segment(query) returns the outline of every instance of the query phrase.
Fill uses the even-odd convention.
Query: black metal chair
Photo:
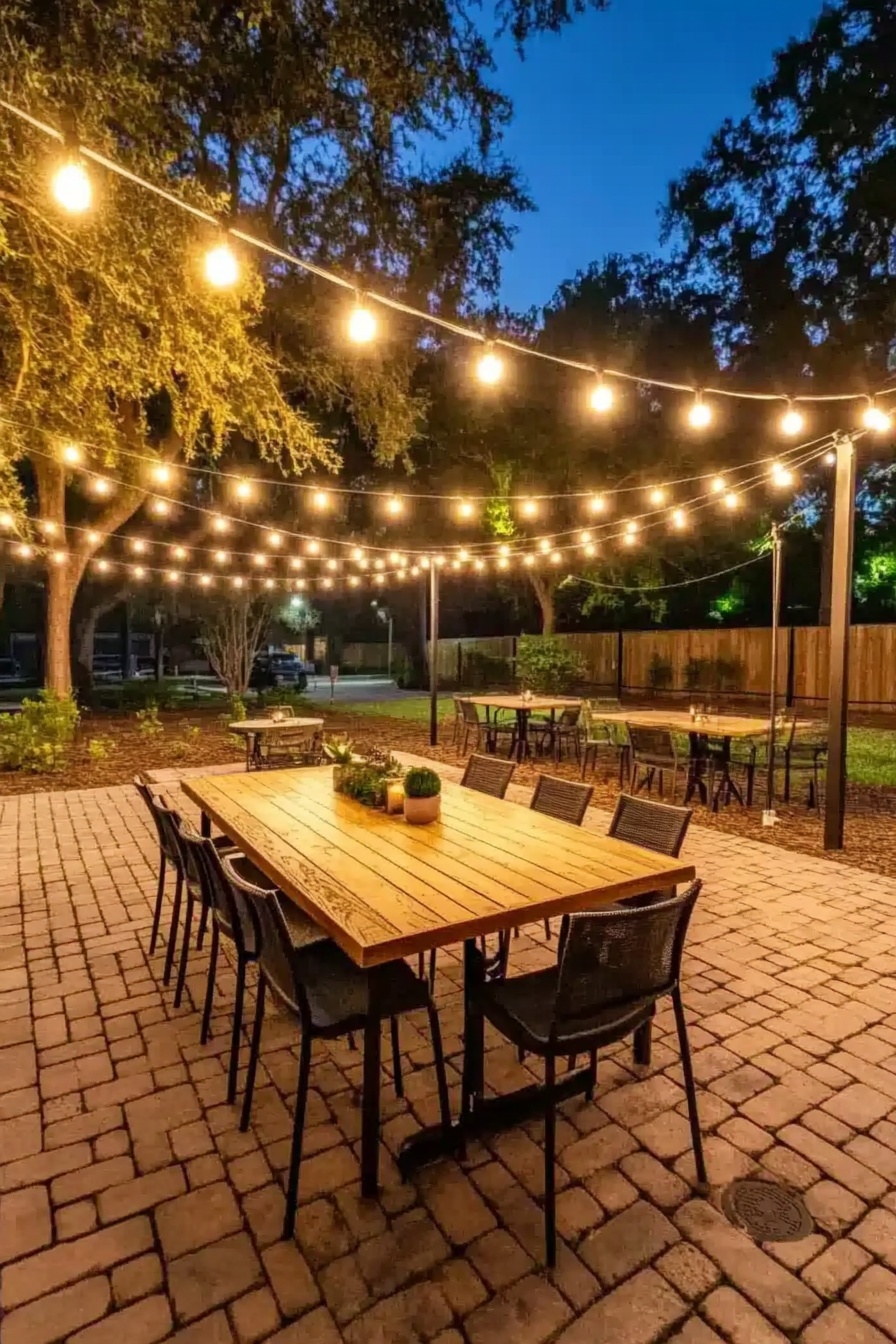
[[[583,730],[581,722],[582,705],[572,705],[563,709],[559,717],[555,721],[549,720],[543,723],[532,723],[532,729],[535,733],[538,750],[543,752],[548,746],[558,764],[562,755],[564,743],[571,743],[577,760],[581,758],[581,745]]]
[[[457,729],[456,740],[459,753],[466,754],[469,746],[470,736],[474,736],[474,751],[478,750],[483,744],[483,731],[484,725],[479,714],[478,707],[468,699],[455,700],[455,707],[456,713],[459,705],[461,721]]]
[[[630,760],[631,748],[625,724],[601,718],[601,710],[607,713],[617,713],[622,708],[619,701],[594,701],[583,704],[581,732],[581,776],[584,780],[589,764],[594,772],[602,755],[606,755],[615,758],[618,770],[619,788],[623,787],[626,778],[630,773]]]
[[[593,793],[593,787],[576,782],[540,774],[530,802],[530,809],[576,826],[581,826]],[[546,917],[543,922],[547,939],[551,937],[550,922]],[[515,928],[514,933],[518,934],[519,930]]]
[[[806,804],[810,808],[819,807],[821,770],[827,754],[827,723],[819,721],[800,723],[795,715],[783,716],[777,728],[774,754],[776,771],[784,766],[783,801],[790,802],[793,774],[809,774]],[[766,738],[761,741],[750,741],[745,761],[735,757],[734,764],[742,767],[746,774],[748,806],[753,801],[756,773],[768,768],[768,742]]]
[[[642,909],[613,909],[563,916],[556,967],[502,980],[486,981],[479,989],[477,1003],[486,1019],[521,1050],[542,1057],[545,1062],[545,1237],[547,1266],[556,1264],[555,1182],[556,1059],[582,1052],[592,1053],[592,1078],[596,1081],[596,1052],[636,1032],[650,1018],[659,1000],[671,995],[678,1033],[697,1176],[702,1187],[707,1181],[688,1037],[680,990],[681,961],[690,916],[702,886],[698,880],[679,896]]]
[[[283,1238],[290,1239],[294,1234],[305,1112],[309,1087],[312,1043],[316,1039],[332,1039],[363,1030],[365,1038],[362,1093],[365,1121],[378,1123],[380,1082],[379,1037],[383,1020],[390,1018],[396,1094],[403,1096],[397,1017],[424,1008],[429,1016],[442,1124],[447,1131],[452,1123],[438,1015],[426,983],[415,975],[403,960],[365,970],[357,967],[331,939],[295,947],[284,911],[285,900],[261,888],[254,889],[236,874],[232,859],[227,859],[224,868],[234,885],[238,884],[251,901],[260,931],[259,981],[240,1127],[245,1130],[249,1123],[261,1038],[267,989],[300,1024],[301,1040],[293,1135],[287,1183]]]
[[[504,798],[515,769],[515,762],[507,760],[499,760],[488,756],[473,754],[468,759],[461,782],[464,786],[500,799]]]
[[[622,793],[618,798],[608,831],[608,835],[652,850],[671,857],[678,857],[694,811],[690,808],[663,803]]]
[[[452,744],[459,748],[464,732],[464,715],[462,706],[466,701],[466,697],[458,696],[453,696],[454,716],[452,727]]]
[[[156,832],[159,845],[159,874],[148,954],[153,957],[158,938],[167,875],[169,864],[176,877],[174,904],[175,920],[179,913],[183,879],[180,856],[173,827],[168,824],[169,808],[154,795],[148,783],[141,775],[136,774],[132,782],[149,810]],[[163,979],[165,985],[169,981],[173,956],[172,944]]]
[[[667,729],[626,723],[626,727],[631,747],[631,763],[630,792],[635,795],[646,785],[649,793],[657,776],[659,792],[663,794],[665,774],[671,773],[672,779],[671,799],[674,803],[676,793],[679,768],[684,767],[686,779],[686,792],[693,764],[690,756],[679,756],[672,732]],[[708,798],[713,796],[712,772],[712,757],[708,756],[704,761],[710,772]],[[639,772],[644,773],[639,780]]]

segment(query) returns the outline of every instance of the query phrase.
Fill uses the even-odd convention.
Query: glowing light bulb
[[[523,517],[529,518],[533,518],[537,517],[539,509],[537,500],[530,498],[523,500],[520,506],[520,511]]]
[[[7,530],[12,528],[14,520],[12,515],[8,510],[3,510],[0,514],[0,527]]]
[[[213,287],[221,289],[228,288],[235,284],[239,276],[239,266],[235,255],[228,243],[222,242],[212,248],[206,253],[204,261],[204,271],[206,279]]]
[[[429,569],[430,565],[429,558],[425,556],[422,556],[420,561],[420,565],[424,570]]]
[[[625,525],[625,534],[629,536],[635,536],[639,530],[639,526],[637,522],[633,520],[628,520]]]
[[[412,576],[417,577],[420,572],[420,567],[417,565],[413,565],[410,572]]]
[[[630,547],[635,545],[637,542],[637,535],[634,533],[627,533],[622,537],[623,544]]]
[[[794,437],[801,433],[805,427],[805,416],[791,401],[780,420],[780,429],[783,434],[789,437]]]
[[[398,552],[392,550],[389,555],[389,559],[390,563],[394,565],[398,565],[401,558]]]
[[[466,499],[460,499],[457,504],[456,509],[458,518],[462,520],[467,521],[473,518],[475,513],[475,508],[472,502]]]
[[[201,573],[199,576],[199,584],[203,587],[207,587],[211,585],[212,577],[209,573]]]
[[[526,567],[530,567],[534,566],[535,562],[535,557],[532,553],[528,553],[523,557],[523,562]]]
[[[407,569],[400,569],[397,573],[396,577],[400,581],[404,581],[407,576]]]
[[[146,571],[144,567],[139,565],[133,567],[131,571],[132,577],[138,580],[142,580],[145,576]]]
[[[496,354],[493,348],[487,346],[485,351],[478,359],[476,365],[476,375],[479,381],[485,385],[492,386],[496,384],[501,380],[504,368],[502,359]]]
[[[265,539],[267,544],[273,548],[279,548],[282,544],[282,534],[277,531],[269,531],[266,535]]]
[[[398,496],[393,495],[388,498],[386,502],[386,512],[391,517],[395,517],[399,516],[403,513],[404,507],[402,499]]]
[[[589,507],[591,512],[597,514],[605,512],[606,508],[606,499],[601,495],[594,495],[589,501]]]
[[[110,565],[106,559],[99,559],[96,563],[96,567],[100,572],[105,573],[109,571]]]
[[[292,570],[302,570],[304,567],[304,558],[297,556],[292,556],[289,563]]]
[[[65,563],[68,557],[66,551],[62,550],[56,550],[51,554],[51,559],[54,564],[60,565]]]
[[[601,377],[592,389],[589,398],[591,408],[596,412],[602,414],[607,412],[612,408],[614,401],[613,390]]]
[[[151,473],[153,481],[159,484],[166,485],[171,483],[173,479],[173,473],[171,468],[167,464],[161,463],[154,466]]]
[[[484,572],[485,568],[484,562],[480,559],[476,559],[474,563],[474,567],[477,572]]]
[[[687,415],[688,421],[692,428],[699,429],[705,428],[712,422],[712,409],[702,400],[702,394],[698,392],[695,396],[695,400],[690,407]]]
[[[458,553],[458,559],[461,563],[465,563],[470,559],[469,553],[466,548],[461,548]]]
[[[275,586],[275,582],[273,578],[268,577],[264,581],[263,587],[268,590],[272,590]]]
[[[434,557],[434,563],[438,568],[442,568],[446,563],[446,556],[440,554]]]
[[[562,556],[560,552],[555,550],[551,553],[550,558],[550,562],[555,565],[559,564],[562,560]]]
[[[349,585],[352,587],[358,587],[360,583],[360,578],[356,575],[351,575],[349,579]]]
[[[350,340],[358,344],[367,344],[375,338],[377,330],[377,322],[373,313],[359,302],[353,309],[348,319],[348,333]]]
[[[582,544],[585,545],[591,541],[592,536],[591,532],[587,530],[583,530],[579,535],[579,539]]]
[[[320,511],[326,510],[329,506],[330,500],[329,494],[323,490],[315,490],[311,497],[314,508]]]
[[[161,517],[169,515],[170,511],[170,504],[168,500],[157,498],[152,501],[152,510],[155,515]]]
[[[225,534],[229,529],[229,521],[221,515],[217,515],[213,518],[212,525],[213,531],[219,534]]]
[[[324,577],[321,582],[321,586],[325,589],[332,589],[333,585],[332,579],[328,577]]]
[[[585,556],[588,558],[593,558],[597,553],[597,548],[592,542],[583,547]]]
[[[680,508],[677,508],[672,511],[671,518],[672,525],[678,530],[683,530],[687,525],[687,516],[684,510]]]
[[[105,477],[95,477],[92,481],[92,487],[93,491],[97,496],[104,497],[109,495],[111,491],[111,484]]]
[[[100,543],[101,535],[98,531],[92,530],[87,531],[87,540],[89,544],[94,546]]]
[[[229,560],[229,552],[222,550],[217,550],[214,555],[215,562],[220,565],[228,564]]]
[[[381,558],[376,558],[374,562],[374,568],[377,570],[383,570],[385,566],[385,561]]]
[[[794,480],[794,472],[779,462],[774,462],[770,470],[770,476],[773,484],[780,487],[786,487],[792,485]]]
[[[181,545],[178,545],[172,548],[171,553],[172,558],[178,560],[185,560],[188,554],[187,550]]]
[[[710,480],[710,491],[715,494],[723,493],[727,488],[725,479],[721,476],[716,476]]]
[[[252,556],[252,562],[258,567],[264,567],[267,563],[267,556],[261,552],[254,552]]]
[[[651,504],[655,506],[661,506],[664,502],[666,498],[666,491],[661,487],[653,487],[648,494],[648,499]]]
[[[90,179],[83,165],[76,159],[72,159],[59,167],[53,176],[52,185],[52,194],[57,203],[71,214],[82,214],[90,207],[92,200],[92,189]]]
[[[169,570],[166,574],[166,580],[173,585],[177,585],[180,581],[181,575],[177,570]]]
[[[43,533],[48,536],[56,535],[59,529],[55,521],[51,520],[43,520],[39,522],[39,526]]]
[[[510,552],[510,548],[506,543],[502,543],[498,549],[498,554],[503,557],[509,556]]]
[[[374,583],[379,586],[382,586],[385,582],[385,576],[381,574],[374,575]]]
[[[143,554],[146,550],[146,544],[144,540],[140,538],[135,538],[131,540],[131,549],[136,554]]]
[[[26,543],[22,543],[17,548],[16,553],[20,559],[27,560],[33,557],[34,552],[32,547]]]
[[[246,478],[238,478],[234,486],[234,494],[237,499],[243,502],[250,501],[254,495],[253,483]]]
[[[836,452],[832,451],[828,451],[824,456],[824,462],[828,465],[835,465],[837,460]]]
[[[458,559],[454,559],[451,564],[452,571],[460,571],[462,567],[462,562]]]
[[[365,553],[360,547],[354,547],[351,553],[351,558],[357,563],[359,563],[365,559]]]
[[[543,553],[549,552],[552,548],[552,542],[547,538],[541,538],[538,543],[540,551]]]
[[[509,566],[509,559],[504,556],[500,556],[497,562],[498,569],[503,570],[507,570]]]
[[[62,449],[61,455],[64,462],[70,465],[78,465],[82,460],[82,453],[78,445],[71,443],[67,443]]]
[[[740,504],[740,496],[733,491],[729,491],[724,495],[723,502],[726,508],[730,511],[736,510]]]
[[[865,428],[877,433],[887,432],[891,427],[891,416],[882,408],[876,405],[874,401],[870,401],[863,414],[862,421]]]
[[[327,562],[326,566],[328,570],[333,571],[337,570],[338,566],[338,561],[334,558],[330,558]]]
[[[318,555],[321,549],[320,544],[317,540],[312,539],[307,542],[306,549],[309,555]]]
[[[244,580],[241,575],[234,575],[231,581],[234,588],[239,589],[243,588]]]

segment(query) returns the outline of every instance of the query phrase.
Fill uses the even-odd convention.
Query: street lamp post
[[[393,616],[390,609],[382,606],[374,599],[370,604],[376,611],[378,619],[387,624],[387,676],[390,681],[392,677],[393,645]]]

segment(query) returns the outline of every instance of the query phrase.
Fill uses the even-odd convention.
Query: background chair
[[[511,760],[500,760],[487,756],[474,754],[468,759],[461,782],[464,786],[500,799],[504,798],[515,769],[515,763]]]
[[[641,726],[627,722],[626,727],[631,747],[631,764],[630,791],[634,795],[645,786],[649,792],[657,775],[659,792],[663,794],[664,776],[671,772],[672,780],[671,796],[673,803],[676,795],[679,768],[684,767],[686,774],[686,785],[690,778],[692,759],[688,756],[679,756],[673,735],[668,729]],[[712,797],[712,758],[708,756],[707,761],[710,770],[709,797]]]
[[[616,760],[621,788],[630,772],[630,745],[625,725],[614,721],[601,720],[600,710],[606,713],[617,713],[621,707],[618,701],[585,702],[582,709],[580,746],[581,752],[581,772],[583,780],[590,762],[592,772],[596,769],[601,756],[606,755]]]
[[[533,723],[538,749],[542,751],[549,746],[556,761],[560,761],[563,751],[564,744],[572,746],[576,759],[580,760],[582,729],[580,722],[581,716],[581,704],[564,708],[556,721],[548,721],[544,723]]]
[[[556,1058],[585,1051],[591,1055],[592,1085],[596,1079],[596,1051],[632,1034],[649,1019],[659,999],[672,997],[685,1084],[692,1141],[698,1180],[704,1187],[707,1181],[687,1029],[680,991],[681,960],[690,917],[702,886],[698,880],[679,896],[644,909],[615,909],[563,916],[556,967],[479,985],[477,1004],[487,1020],[521,1050],[543,1057],[545,1064],[544,1112],[545,1116],[545,1240],[547,1265],[556,1264],[555,1184]]]
[[[478,751],[483,743],[483,723],[480,717],[478,707],[471,703],[469,699],[455,700],[456,712],[459,705],[461,720],[457,730],[457,742],[459,753],[464,754],[468,751],[470,736],[474,737],[473,750]]]
[[[581,825],[593,794],[593,787],[575,782],[540,774],[530,802],[530,809],[540,813],[577,826]],[[551,937],[550,919],[545,918],[543,922],[547,939]],[[518,928],[513,932],[518,935]]]
[[[330,939],[295,948],[284,912],[286,901],[264,891],[250,895],[261,933],[260,972],[240,1128],[248,1128],[261,1038],[267,989],[300,1024],[301,1038],[297,1090],[282,1237],[290,1240],[294,1234],[305,1115],[310,1077],[312,1043],[316,1039],[332,1039],[357,1031],[364,1031],[363,1105],[366,1124],[378,1124],[380,1081],[380,1036],[382,1020],[390,1017],[396,1093],[402,1096],[402,1084],[397,1019],[402,1014],[426,1008],[429,1017],[442,1125],[449,1129],[451,1122],[447,1082],[438,1016],[426,984],[402,960],[365,970],[356,966]],[[367,1182],[375,1178],[375,1173],[366,1173]]]
[[[608,835],[672,857],[679,855],[693,812],[691,808],[636,797],[630,794],[620,794],[608,830]]]
[[[176,876],[175,906],[179,913],[183,876],[179,852],[173,827],[169,825],[167,820],[169,809],[155,797],[147,781],[139,774],[132,779],[134,786],[150,812],[159,844],[159,874],[148,953],[150,957],[154,954],[158,937],[167,874],[169,866]],[[166,964],[165,984],[170,976],[170,964]]]

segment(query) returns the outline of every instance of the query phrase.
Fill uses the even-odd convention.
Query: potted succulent
[[[353,744],[347,740],[337,740],[324,743],[323,749],[325,757],[334,765],[333,776],[333,787],[335,792],[341,792],[346,769],[353,761]]]
[[[409,770],[404,778],[404,817],[409,824],[422,825],[438,820],[440,812],[441,779],[435,771],[426,767],[414,767]]]

